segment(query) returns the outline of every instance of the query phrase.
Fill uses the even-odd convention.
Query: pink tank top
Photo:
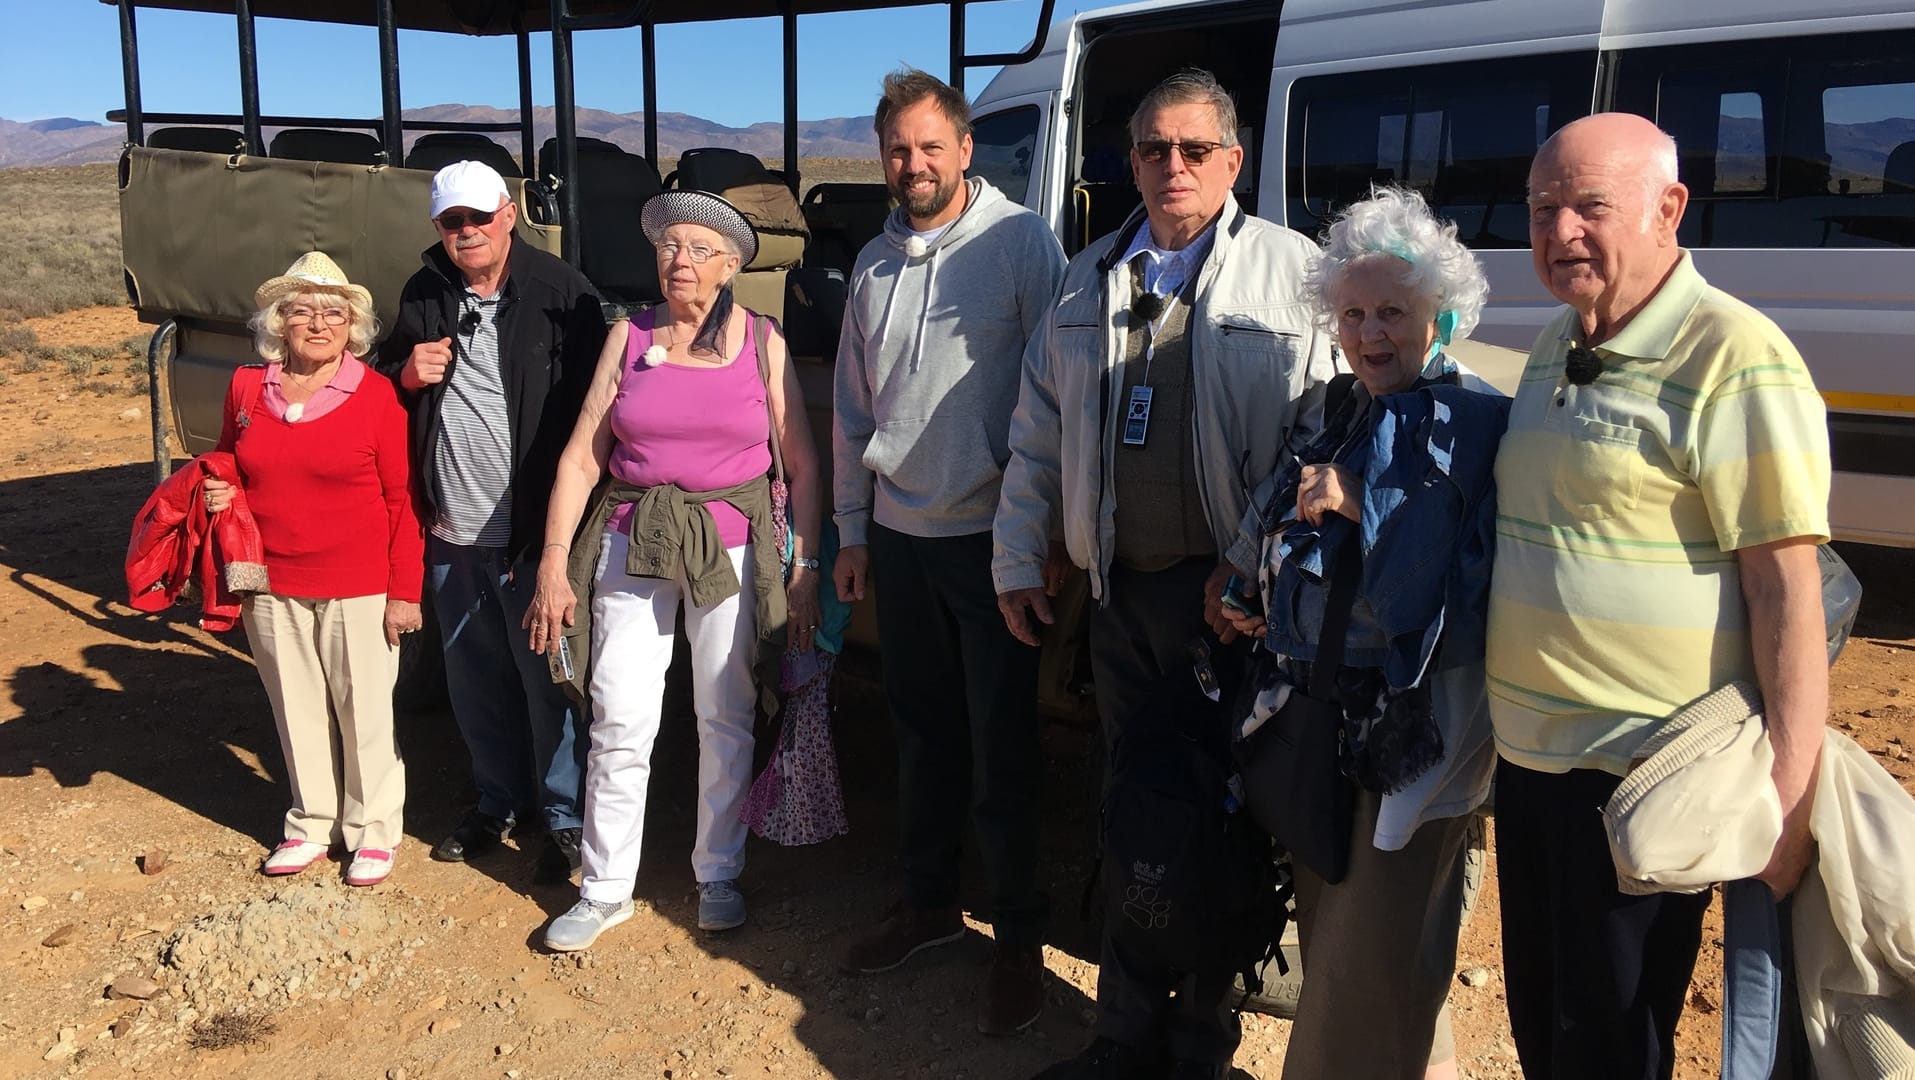
[[[723,367],[693,368],[668,364],[646,366],[641,355],[652,343],[655,309],[638,314],[632,321],[624,356],[625,369],[609,415],[614,441],[609,467],[614,478],[645,487],[669,483],[691,493],[730,487],[767,473],[772,465],[766,391],[759,372],[754,336],[748,332],[739,354]],[[739,547],[749,540],[749,522],[743,513],[726,501],[706,503],[726,547]],[[632,507],[620,506],[608,523],[609,528],[624,529]]]

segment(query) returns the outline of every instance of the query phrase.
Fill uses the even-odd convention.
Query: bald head
[[[1675,236],[1687,201],[1687,191],[1677,180],[1676,143],[1647,119],[1632,114],[1605,113],[1576,120],[1555,133],[1539,151],[1529,174],[1530,236],[1537,275],[1553,295],[1583,315],[1584,332],[1592,344],[1608,338],[1649,301],[1682,256]]]

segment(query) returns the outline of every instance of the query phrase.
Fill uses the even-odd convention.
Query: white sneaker
[[[307,869],[327,853],[329,845],[301,840],[288,839],[280,843],[263,863],[260,871],[267,876],[287,876],[297,874]]]
[[[345,875],[345,883],[351,886],[363,887],[376,885],[386,880],[393,868],[395,859],[394,852],[389,849],[362,848],[355,852]]]
[[[547,929],[544,939],[546,946],[554,951],[567,952],[579,951],[590,947],[602,932],[631,918],[634,913],[634,902],[628,898],[618,903],[607,903],[581,898],[568,912],[554,919]]]

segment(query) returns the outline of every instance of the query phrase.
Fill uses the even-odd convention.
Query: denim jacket
[[[1317,527],[1295,519],[1295,493],[1302,463],[1326,460],[1307,451],[1294,462],[1260,517],[1265,536],[1271,538],[1262,572],[1268,629],[1262,648],[1294,659],[1314,660],[1328,591],[1324,559],[1354,529],[1358,530],[1365,559],[1342,661],[1346,667],[1380,668],[1392,690],[1422,685],[1441,640],[1444,668],[1481,662],[1484,651],[1488,587],[1494,544],[1494,458],[1507,421],[1508,399],[1445,383],[1424,383],[1411,390],[1370,401],[1359,386],[1344,407],[1359,411],[1356,425],[1369,431],[1324,447],[1329,459],[1362,476],[1361,523],[1333,514]]]

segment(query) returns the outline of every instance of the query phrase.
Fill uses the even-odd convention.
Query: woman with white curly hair
[[[1261,508],[1264,558],[1256,596],[1237,589],[1226,603],[1238,630],[1259,638],[1240,751],[1250,808],[1291,853],[1305,975],[1283,1074],[1287,1078],[1358,1076],[1377,1080],[1455,1077],[1455,1049],[1446,1004],[1463,906],[1465,849],[1470,817],[1487,797],[1494,761],[1482,656],[1494,521],[1493,465],[1508,402],[1444,353],[1476,324],[1488,290],[1475,258],[1412,190],[1382,189],[1347,209],[1327,231],[1322,259],[1306,283],[1351,370],[1329,385],[1323,433],[1281,474],[1274,497]],[[1302,812],[1276,788],[1315,792]],[[1281,767],[1293,770],[1281,786],[1270,782]]]
[[[392,385],[361,362],[378,331],[371,295],[322,252],[310,252],[256,289],[255,346],[265,364],[241,366],[230,381],[218,450],[235,455],[241,490],[258,528],[270,591],[246,597],[241,608],[249,643],[277,723],[293,797],[281,842],[260,868],[268,876],[297,875],[341,842],[352,854],[345,883],[366,887],[387,879],[401,837],[405,779],[394,732],[391,692],[398,673],[399,635],[419,630],[424,541],[410,499],[407,417]],[[224,512],[234,501],[234,486],[208,477],[204,484],[209,512]]]

